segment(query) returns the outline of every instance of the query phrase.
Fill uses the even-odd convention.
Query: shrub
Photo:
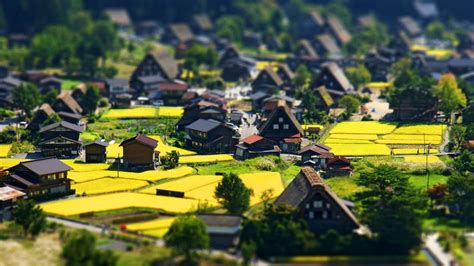
[[[274,161],[268,158],[260,158],[256,163],[256,168],[259,170],[266,171],[270,171],[276,167]]]

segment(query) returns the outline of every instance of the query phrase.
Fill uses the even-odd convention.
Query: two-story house
[[[211,119],[200,119],[186,126],[187,137],[186,135],[186,147],[201,153],[232,153],[235,149],[235,147],[238,142],[238,134],[231,128],[222,122]]]
[[[251,84],[253,92],[262,91],[267,93],[271,93],[275,91],[275,90],[279,91],[282,85],[283,85],[283,81],[275,71],[269,66],[268,66],[262,70]]]
[[[159,152],[155,150],[159,143],[154,139],[142,134],[138,134],[133,137],[123,141],[120,145],[123,149],[123,158],[125,166],[128,169],[146,170],[151,169],[155,169],[158,161],[159,163]]]
[[[39,133],[41,137],[41,141],[38,145],[40,148],[43,156],[70,157],[77,157],[80,153],[82,145],[82,141],[79,140],[79,134],[83,131],[83,127],[76,124],[74,124],[64,121],[54,123],[40,128]]]
[[[330,62],[322,65],[321,73],[317,77],[314,82],[313,87],[325,86],[325,87],[333,99],[336,100],[340,98],[346,94],[354,93],[355,91],[353,86],[350,82],[341,68],[334,62]]]

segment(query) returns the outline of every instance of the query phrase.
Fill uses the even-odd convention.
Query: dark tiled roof
[[[84,146],[95,145],[97,145],[101,146],[106,147],[110,144],[109,143],[102,141],[99,140],[95,140],[95,141],[84,144]]]
[[[46,175],[56,173],[72,170],[72,168],[66,164],[62,162],[56,158],[42,158],[44,159],[40,159],[23,162],[19,163],[19,165],[21,165],[38,175],[43,176],[41,175]]]
[[[60,83],[64,82],[62,80],[57,78],[53,76],[48,76],[44,78],[43,78],[38,82],[41,84],[43,84],[49,82],[55,82]]]
[[[240,226],[241,221],[241,217],[236,215],[218,214],[199,214],[198,216],[207,226],[212,227],[236,227]]]
[[[58,115],[61,117],[66,117],[76,119],[81,119],[82,117],[82,115],[68,112],[60,111],[62,112],[58,112]]]
[[[65,128],[69,129],[73,131],[79,132],[83,132],[83,128],[80,126],[66,121],[63,121],[55,123],[42,127],[41,128],[39,131],[41,133],[58,127],[61,126]]]
[[[157,140],[154,139],[147,136],[143,134],[137,134],[136,136],[123,141],[120,145],[120,146],[124,146],[130,143],[135,141],[150,147],[155,148],[156,148],[158,144]]]
[[[344,203],[331,189],[314,169],[310,167],[303,167],[300,172],[295,178],[287,187],[279,197],[275,200],[274,204],[288,204],[296,208],[300,207],[300,204],[312,194],[313,190],[317,189],[321,190],[329,196],[355,225],[360,226],[356,218],[346,205]]]
[[[192,123],[185,128],[187,129],[194,130],[202,132],[208,132],[216,128],[222,124],[221,122],[209,119],[210,120],[202,119],[198,119],[198,120]]]
[[[9,76],[3,79],[1,79],[1,82],[4,83],[11,85],[16,87],[22,84],[23,82],[22,80]]]
[[[149,84],[158,83],[165,81],[165,79],[160,75],[154,75],[150,76],[146,76],[138,77],[138,80],[145,84]]]
[[[321,144],[313,144],[305,147],[298,152],[298,154],[301,154],[306,152],[311,151],[318,154],[322,154],[329,153],[329,152],[331,148],[325,145]]]
[[[257,91],[259,92],[254,93],[248,96],[253,100],[257,100],[261,99],[266,98],[269,96],[268,94],[261,91]]]
[[[116,87],[128,87],[129,85],[129,80],[127,79],[117,79],[113,78],[115,79],[106,79],[105,81],[109,86]]]

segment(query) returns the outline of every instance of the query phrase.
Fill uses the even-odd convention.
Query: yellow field
[[[396,123],[386,123],[375,121],[360,121],[354,122],[343,122],[339,123],[331,130],[330,134],[338,134],[336,133],[345,134],[388,134],[392,132],[396,127]]]
[[[447,59],[453,56],[454,52],[454,51],[447,49],[436,49],[425,46],[425,45],[414,44],[410,47],[411,51],[415,51],[420,52],[418,51],[425,52],[429,57],[434,57],[439,60]]]
[[[327,144],[333,144],[344,143],[353,144],[372,144],[374,143],[368,140],[364,140],[354,139],[355,140],[349,139],[339,139],[327,138],[324,143]]]
[[[72,185],[72,189],[76,190],[75,194],[82,195],[84,192],[88,195],[95,194],[106,193],[131,190],[149,185],[148,182],[139,180],[134,180],[119,178],[104,178],[96,180]]]
[[[152,237],[163,238],[165,236],[169,229],[169,227],[167,228],[163,228],[147,230],[141,231],[142,234],[152,236]]]
[[[419,140],[409,140],[391,139],[379,139],[381,140],[377,140],[374,142],[381,144],[401,145],[417,145],[430,144],[437,145],[441,144],[441,141],[439,140],[425,140],[427,141]]]
[[[424,154],[424,149],[415,149],[405,148],[402,148],[398,149],[393,149],[393,154],[396,155],[403,155],[420,154]],[[430,149],[429,152],[429,154],[435,154],[439,153],[439,150],[435,149]]]
[[[388,88],[393,86],[393,84],[389,82],[371,82],[364,85],[368,88],[377,89],[383,89]]]
[[[117,193],[88,197],[81,197],[70,199],[51,202],[40,204],[40,206],[46,213],[55,215],[68,216],[78,215],[83,213],[109,211],[130,208],[146,208],[160,210],[171,213],[183,213],[196,208],[198,202],[195,200],[171,197],[157,196],[139,193],[123,192],[125,193]]]
[[[25,161],[29,161],[26,159],[8,158],[4,158],[0,159],[0,168],[9,168],[16,165],[21,162]]]
[[[183,164],[192,163],[197,163],[214,162],[225,161],[229,161],[233,160],[233,156],[226,154],[218,154],[214,155],[202,155],[184,156],[179,158],[179,163]]]
[[[139,191],[142,193],[152,194],[155,195],[156,193],[156,189],[172,190],[173,191],[186,192],[211,184],[216,183],[222,179],[222,176],[208,175],[194,175],[192,176],[186,177],[176,180],[146,188],[146,189]]]
[[[251,198],[251,205],[257,204],[261,202],[260,198],[263,192],[269,189],[273,191],[273,196],[275,197],[279,195],[283,192],[283,186],[279,172],[255,172],[257,173],[244,174],[240,175],[240,177],[247,187],[251,188],[253,191],[253,195]],[[206,201],[212,204],[216,204],[218,202],[214,197],[215,188],[219,182],[215,182],[215,183],[200,187],[196,189],[186,192],[186,197],[188,197],[200,200]]]
[[[117,158],[117,156],[122,157],[123,155],[123,151],[122,147],[119,147],[120,143],[112,143],[114,144],[109,144],[106,148],[107,154],[107,158],[111,159],[112,158]]]
[[[158,145],[156,149],[156,150],[160,152],[160,156],[166,156],[167,153],[173,151],[173,150],[177,152],[182,156],[194,155],[197,153],[195,152],[184,149],[171,146],[168,145],[163,142],[160,136],[156,135],[150,135],[149,137],[154,139],[158,141]]]
[[[168,218],[162,218],[156,219],[149,221],[137,223],[129,224],[126,225],[127,230],[138,231],[150,230],[151,229],[169,228],[174,221],[176,217],[172,217]]]
[[[426,156],[410,156],[408,157],[404,157],[404,161],[406,162],[423,164],[426,163]],[[436,156],[429,155],[428,158],[428,163],[431,164],[443,164],[443,162]]]
[[[342,139],[359,140],[377,140],[378,138],[378,136],[374,134],[330,134],[328,138],[335,139]]]
[[[9,153],[12,146],[11,144],[0,144],[0,158],[3,158],[7,157]]]
[[[105,118],[116,119],[126,119],[153,118],[161,116],[172,117],[180,117],[183,113],[183,107],[171,107],[165,106],[167,107],[141,107],[125,109],[112,109],[107,112],[104,116]]]
[[[64,163],[68,165],[74,169],[72,171],[82,172],[87,171],[93,171],[104,170],[109,169],[110,165],[106,163],[87,163],[80,161],[79,161],[72,159],[68,159],[64,160],[60,160]]]
[[[332,151],[335,155],[344,156],[390,156],[390,150],[387,145],[383,144],[337,144],[327,143],[327,147],[328,146],[332,148],[331,153]]]
[[[424,135],[422,134],[431,135],[437,135],[441,136],[446,129],[446,125],[438,124],[429,124],[425,125],[404,125],[397,128],[393,133],[394,134],[408,134],[417,135],[417,134]]]
[[[141,172],[133,172],[119,171],[119,177],[122,178],[133,179],[147,181],[156,181],[168,178],[176,178],[185,176],[193,173],[193,168],[184,166],[173,169],[167,170],[152,170]],[[79,172],[75,172],[73,171],[69,173],[68,177],[77,183],[85,182],[97,179],[109,177],[117,177],[117,171],[113,170],[97,170],[99,171]]]

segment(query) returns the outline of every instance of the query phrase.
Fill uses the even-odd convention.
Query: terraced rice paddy
[[[183,164],[196,163],[218,162],[225,161],[229,161],[233,160],[233,156],[226,154],[217,154],[215,155],[200,155],[184,156],[179,158],[179,163]]]
[[[393,149],[393,154],[397,155],[404,154],[419,154],[425,145],[431,145],[430,155],[431,154],[440,152],[435,147],[441,144],[443,140],[443,136],[446,129],[446,125],[436,124],[416,124],[402,125],[397,127],[397,123],[387,123],[375,121],[361,121],[357,122],[342,122],[338,124],[330,131],[328,136],[324,141],[325,144],[331,147],[334,154],[344,156],[388,156],[392,154],[391,149]]]
[[[170,190],[173,191],[188,192],[207,185],[212,184],[219,182],[222,178],[222,176],[210,175],[194,175],[192,176],[186,177],[176,180],[162,184],[152,186],[140,191],[142,193],[152,194],[156,194],[156,189]]]
[[[412,163],[425,164],[427,159],[428,159],[428,164],[443,164],[443,162],[436,156],[428,155],[430,156],[412,156],[404,157],[404,161],[407,162]]]
[[[77,191],[74,193],[81,195],[84,193],[88,195],[95,194],[108,193],[122,191],[126,191],[143,187],[147,186],[149,182],[139,180],[135,180],[119,178],[102,178],[100,179],[71,185],[73,190],[74,189]]]
[[[164,142],[163,141],[161,137],[156,135],[152,135],[148,137],[150,137],[158,141],[158,145],[156,149],[158,151],[159,151],[161,156],[167,156],[165,155],[169,152],[174,151],[178,152],[181,156],[185,156],[194,155],[197,153],[195,152],[184,149],[168,145]]]
[[[11,144],[0,144],[0,158],[3,158],[7,157],[9,153],[12,146]]]
[[[144,222],[129,224],[126,225],[127,230],[136,231],[138,231],[143,234],[161,238],[165,235],[171,226],[175,219],[174,217],[169,217],[171,218],[162,218]]]
[[[128,208],[144,208],[160,210],[170,213],[185,213],[197,207],[198,201],[190,199],[150,195],[141,193],[124,192],[88,197],[82,197],[45,203],[39,205],[46,213],[63,216],[71,216],[94,212],[99,212],[116,210]]]
[[[183,107],[139,107],[138,108],[120,109],[112,109],[107,112],[104,116],[105,118],[114,119],[142,119],[160,117],[180,117],[183,113]]]
[[[67,177],[71,179],[76,183],[80,183],[102,178],[113,177],[125,178],[130,179],[140,180],[147,181],[156,181],[164,179],[182,177],[193,173],[193,168],[184,166],[169,170],[152,170],[141,172],[130,172],[122,171],[118,172],[114,170],[103,170],[84,172],[79,172],[71,171]]]

